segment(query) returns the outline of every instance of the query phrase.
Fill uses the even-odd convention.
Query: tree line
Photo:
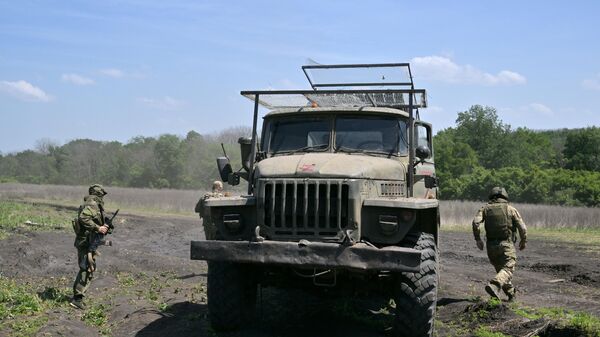
[[[0,182],[10,181],[41,184],[85,185],[94,182],[112,186],[187,189],[207,189],[218,176],[215,158],[223,155],[222,142],[235,168],[241,167],[238,141],[239,136],[249,136],[252,130],[247,127],[233,127],[213,135],[202,135],[194,131],[189,131],[185,137],[170,134],[166,134],[156,137],[135,137],[124,144],[116,141],[106,142],[87,139],[77,139],[60,146],[48,140],[37,141],[36,150],[27,150],[14,154],[0,155]]]
[[[458,113],[455,126],[440,131],[434,137],[436,169],[440,180],[441,198],[446,199],[479,200],[486,198],[489,190],[494,186],[502,186],[506,187],[512,200],[520,202],[571,205],[600,206],[600,127],[588,127],[583,129],[536,131],[525,128],[513,128],[501,120],[494,107],[475,105],[466,111]]]
[[[441,199],[484,200],[490,188],[498,185],[506,187],[512,200],[520,202],[572,205],[600,206],[600,127],[538,131],[523,128],[513,128],[501,120],[493,107],[474,105],[466,111],[458,113],[455,125],[440,131],[433,138],[437,174],[440,179]],[[12,154],[0,155],[0,180],[42,184],[60,184],[83,185],[96,182],[112,186],[162,188],[207,189],[218,176],[215,158],[222,155],[222,142],[235,168],[241,168],[237,140],[240,136],[250,136],[250,127],[233,127],[216,134],[202,135],[192,130],[184,137],[168,134],[155,137],[135,137],[126,143],[97,141],[88,139],[73,140],[61,146],[47,140],[38,141],[35,149]]]

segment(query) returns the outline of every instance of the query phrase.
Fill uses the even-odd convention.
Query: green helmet
[[[494,187],[491,191],[490,190],[489,199],[502,198],[508,201],[508,194],[504,188],[502,187]]]
[[[88,191],[90,195],[94,195],[97,196],[102,197],[107,194],[102,185],[98,184],[94,184],[89,187]]]

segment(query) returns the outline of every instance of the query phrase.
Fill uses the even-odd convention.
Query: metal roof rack
[[[425,108],[427,104],[426,91],[422,89],[415,89],[409,63],[387,63],[385,64],[316,65],[304,65],[302,69],[308,80],[313,90],[279,90],[241,91],[242,95],[253,101],[258,100],[258,104],[270,109],[281,108],[322,107],[385,107],[405,109]],[[320,88],[328,88],[324,90],[317,90]],[[332,88],[345,88],[343,89],[330,89]]]

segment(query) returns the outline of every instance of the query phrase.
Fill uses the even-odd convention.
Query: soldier
[[[205,238],[209,240],[213,239],[216,235],[216,229],[211,222],[210,215],[205,212],[205,208],[204,204],[207,199],[211,198],[222,197],[226,195],[223,192],[223,183],[220,181],[214,181],[213,184],[211,193],[206,193],[197,203],[195,208],[195,212],[198,213],[203,220],[203,225],[205,233]]]
[[[86,291],[93,277],[93,273],[96,268],[96,257],[100,254],[90,245],[93,241],[98,239],[98,235],[105,235],[109,229],[104,214],[104,202],[103,197],[107,194],[103,187],[97,183],[88,187],[89,195],[84,198],[84,202],[79,208],[77,218],[73,221],[73,225],[76,235],[74,245],[77,250],[79,271],[74,282],[73,289],[73,297],[69,304],[76,308],[84,310],[85,306],[83,300]]]
[[[507,295],[509,302],[515,298],[515,289],[511,282],[516,262],[516,253],[514,245],[516,241],[516,231],[518,231],[520,238],[519,250],[525,249],[527,240],[526,235],[526,227],[519,213],[515,208],[508,204],[508,195],[505,189],[500,187],[494,187],[490,192],[488,204],[482,207],[478,212],[473,220],[472,225],[474,237],[478,248],[483,251],[484,244],[480,236],[480,225],[484,223],[487,240],[487,254],[490,261],[497,273],[495,277],[486,285],[485,290],[491,297],[499,298],[500,289]]]

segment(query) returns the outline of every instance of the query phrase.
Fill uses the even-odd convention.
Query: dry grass
[[[109,194],[107,198],[108,209],[125,208],[140,210],[155,210],[174,213],[193,214],[194,206],[198,200],[206,191],[131,188],[107,187]],[[571,207],[527,204],[514,204],[521,214],[525,222],[529,228],[550,229],[600,229],[600,208]],[[0,184],[0,199],[17,199],[44,200],[64,204],[79,205],[83,198],[87,193],[87,186],[41,185],[9,183]],[[469,227],[474,216],[483,203],[467,201],[441,201],[442,226],[446,228],[457,227]],[[232,191],[233,195],[240,193]]]
[[[528,228],[539,229],[600,229],[600,208],[573,207],[529,204],[513,204],[521,214]],[[464,201],[442,201],[440,208],[443,227],[470,227],[473,218],[479,209],[484,203],[480,202]]]
[[[166,189],[153,189],[110,187],[105,187],[109,194],[106,196],[107,208],[113,210],[116,208],[127,209],[131,209],[143,211],[161,211],[171,213],[194,214],[194,208],[200,197],[207,191],[178,190]],[[11,199],[42,200],[59,204],[69,204],[76,207],[83,201],[83,197],[87,195],[88,186],[42,185],[11,183],[0,184],[0,199]]]

